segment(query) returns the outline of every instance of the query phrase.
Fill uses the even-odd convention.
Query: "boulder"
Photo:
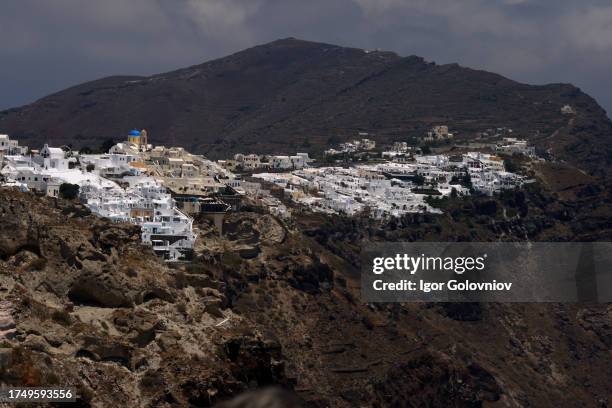
[[[0,340],[14,337],[16,325],[12,315],[13,311],[13,304],[9,301],[0,301]]]
[[[131,306],[134,302],[134,297],[129,288],[130,285],[120,275],[98,271],[84,270],[75,280],[72,284],[68,293],[69,299],[76,304],[96,305],[103,307],[124,307]]]

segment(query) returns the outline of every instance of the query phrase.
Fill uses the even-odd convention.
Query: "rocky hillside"
[[[273,384],[286,385],[280,346],[277,341],[256,330],[250,321],[229,310],[225,285],[203,274],[192,274],[170,269],[147,248],[140,245],[139,228],[100,221],[79,205],[73,205],[2,190],[0,194],[0,211],[3,221],[0,227],[0,277],[3,323],[0,342],[0,377],[3,383],[18,385],[71,385],[78,389],[80,406],[206,406],[253,388]]]
[[[365,221],[296,215],[289,225],[250,207],[227,218],[223,237],[219,237],[206,220],[197,221],[200,235],[194,262],[169,268],[140,243],[135,227],[98,220],[79,205],[6,190],[0,190],[0,312],[0,376],[6,383],[34,385],[72,385],[78,388],[80,406],[211,406],[219,403],[226,407],[307,405],[323,407],[386,406],[557,406],[562,399],[575,406],[606,406],[611,397],[609,392],[612,313],[611,306],[502,304],[395,304],[367,305],[360,302],[356,251],[361,243],[378,239],[412,239],[400,232],[422,234],[419,240],[454,231],[452,214],[444,222],[426,217],[410,220],[412,226],[376,226]],[[472,228],[483,239],[505,233],[510,240],[525,233],[524,226],[482,223],[475,216]],[[533,237],[541,237],[563,224],[541,225]],[[281,389],[258,392],[272,384]]]
[[[145,77],[110,77],[82,84],[43,98],[29,105],[0,112],[0,131],[7,132],[35,147],[47,141],[57,144],[70,143],[95,147],[105,138],[122,139],[127,130],[135,127],[148,129],[154,143],[177,144],[215,158],[237,151],[274,152],[301,150],[319,152],[332,141],[341,141],[361,130],[375,133],[377,141],[392,141],[420,135],[433,124],[446,124],[468,138],[487,128],[505,126],[513,128],[543,148],[551,148],[559,157],[595,173],[607,173],[611,162],[612,126],[603,109],[591,98],[572,85],[556,84],[537,86],[522,84],[492,73],[464,68],[455,64],[437,65],[414,56],[402,57],[390,52],[373,52],[293,39],[284,39],[242,51],[227,57],[171,72]],[[576,115],[564,116],[559,109],[567,103],[576,109]]]

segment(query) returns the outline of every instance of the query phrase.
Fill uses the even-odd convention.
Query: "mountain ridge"
[[[178,144],[216,159],[237,152],[280,153],[300,149],[318,153],[328,146],[331,138],[343,140],[353,137],[358,130],[373,133],[378,141],[385,143],[421,135],[430,125],[446,124],[468,138],[489,127],[510,127],[543,149],[551,149],[558,156],[592,173],[607,173],[610,166],[612,124],[596,101],[571,84],[526,85],[495,73],[450,64],[438,65],[417,56],[402,57],[390,51],[372,51],[288,38],[249,48],[227,56],[188,67],[149,76],[111,76],[76,85],[42,98],[30,104],[0,112],[0,129],[34,146],[47,141],[55,144],[96,145],[102,137],[120,140],[129,128],[147,128],[155,144]],[[566,104],[574,106],[578,113],[571,118],[561,114],[560,107]],[[555,133],[554,144],[546,138]]]

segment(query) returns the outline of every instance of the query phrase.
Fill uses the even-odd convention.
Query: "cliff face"
[[[152,249],[141,246],[138,228],[130,225],[112,224],[89,215],[86,208],[2,189],[0,193],[0,210],[3,222],[0,231],[0,281],[4,323],[10,331],[2,334],[0,353],[0,373],[3,383],[32,386],[43,385],[70,385],[78,388],[80,406],[207,406],[253,387],[271,384],[286,384],[279,344],[275,339],[257,332],[249,321],[228,310],[224,284],[205,275],[170,269],[152,253]]]
[[[290,225],[252,209],[228,216],[224,238],[217,237],[208,221],[197,222],[200,234],[194,262],[170,268],[155,257],[150,249],[140,244],[136,228],[95,218],[79,205],[0,189],[0,296],[4,337],[0,341],[0,375],[9,384],[46,385],[69,384],[78,387],[81,406],[210,406],[247,392],[275,384],[288,390],[248,394],[224,406],[275,402],[279,406],[297,406],[300,400],[312,406],[475,406],[496,402],[501,406],[554,406],[560,399],[581,407],[606,403],[609,393],[612,310],[609,306],[564,305],[444,304],[365,305],[359,300],[358,245],[374,239],[387,239],[364,221],[298,215]],[[434,222],[432,217],[419,215],[408,227],[385,227],[384,231],[420,234],[427,240],[455,227]],[[487,223],[476,230],[482,240],[504,227],[507,234],[524,234],[517,226],[491,226]]]
[[[467,137],[490,127],[510,127],[542,148],[550,148],[561,158],[593,173],[606,173],[611,163],[612,126],[603,109],[591,98],[572,85],[560,84],[537,86],[522,84],[492,73],[464,68],[455,64],[437,65],[414,56],[404,58],[389,52],[366,52],[362,50],[285,38],[200,65],[148,77],[110,77],[82,84],[43,98],[32,104],[0,113],[0,129],[35,147],[47,141],[57,144],[70,143],[95,147],[105,138],[121,139],[127,130],[135,127],[148,129],[154,143],[180,145],[215,158],[239,151],[271,153],[298,149],[315,152],[323,150],[332,138],[340,140],[354,136],[360,130],[374,132],[378,141],[402,140],[410,136],[419,136],[432,125],[444,123]],[[576,110],[576,115],[562,115],[560,110],[567,103]]]

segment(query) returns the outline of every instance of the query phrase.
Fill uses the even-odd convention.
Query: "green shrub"
[[[63,183],[60,185],[59,192],[61,198],[62,198],[71,200],[77,198],[79,193],[79,185],[68,183]]]

